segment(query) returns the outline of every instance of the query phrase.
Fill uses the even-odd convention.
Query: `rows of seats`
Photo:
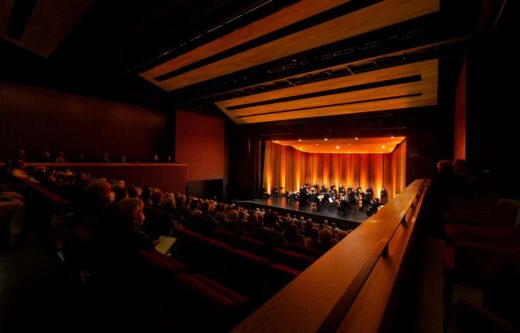
[[[446,243],[443,253],[443,264],[445,272],[445,288],[444,293],[446,326],[449,326],[449,318],[458,311],[460,331],[468,331],[472,323],[481,321],[486,327],[493,327],[493,332],[513,332],[520,324],[520,225],[518,221],[519,209],[517,205],[506,202],[500,202],[496,195],[488,195],[478,200],[467,200],[457,199],[452,201],[450,213],[445,214],[444,234]],[[482,308],[475,310],[474,305],[468,305],[463,301],[458,303],[456,307],[452,307],[453,292],[456,285],[461,285],[480,290],[483,296]],[[460,316],[465,316],[463,321]]]
[[[300,273],[300,271],[279,263],[274,263],[266,258],[197,233],[183,228],[175,228],[175,234],[179,238],[172,252],[173,257],[187,263],[198,271],[202,272],[229,287],[247,296],[256,304],[261,303],[276,292]]]

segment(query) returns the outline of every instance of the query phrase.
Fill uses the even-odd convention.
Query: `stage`
[[[275,198],[264,199],[242,200],[233,201],[240,206],[251,208],[262,208],[266,209],[273,208],[286,214],[288,213],[292,216],[295,215],[299,219],[302,215],[306,219],[311,218],[316,222],[322,223],[325,219],[330,223],[334,222],[343,229],[353,229],[363,222],[368,218],[365,211],[361,210],[357,211],[353,211],[346,213],[339,213],[336,208],[330,208],[326,206],[318,206],[317,211],[311,211],[310,204],[308,204],[303,208],[299,208],[299,201],[289,201],[284,197],[273,197]]]

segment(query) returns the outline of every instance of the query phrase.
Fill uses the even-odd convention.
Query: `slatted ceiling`
[[[459,38],[455,38],[439,42],[431,43],[411,48],[401,50],[360,60],[338,65],[328,68],[327,71],[335,71],[344,69],[348,66],[355,64],[373,60],[374,61],[382,58],[400,56],[400,57],[412,54],[421,53],[443,45],[456,44],[468,40],[468,37],[461,37]],[[276,80],[263,82],[262,83],[235,89],[224,92],[220,92],[207,95],[203,95],[190,99],[189,102],[192,102],[213,97],[226,96],[225,94],[236,93],[250,89],[259,89],[259,87],[266,85],[272,85],[281,80],[279,79]],[[318,70],[315,70],[298,74],[284,79],[284,80],[291,81],[297,80],[306,76],[313,76],[323,72],[323,68]]]
[[[438,59],[403,65],[355,75],[287,88],[276,91],[238,98],[226,101],[217,102],[216,105],[234,121],[238,124],[244,124],[340,115],[365,112],[369,112],[436,105],[437,99]],[[322,96],[298,99],[297,97],[308,93],[325,92],[342,87],[358,86],[360,84],[402,78],[412,75],[420,75],[420,81],[415,81],[367,89],[346,92]],[[294,97],[293,100],[276,102],[275,99],[289,96]],[[263,103],[265,104],[247,106],[249,103]],[[228,110],[229,107],[237,107],[232,110]]]
[[[224,75],[304,51],[313,48],[321,46],[411,19],[439,11],[439,0],[386,0],[384,1],[301,31],[212,63],[195,69],[161,82],[155,80],[145,72],[140,75],[151,82],[168,91],[174,90]]]
[[[57,46],[86,11],[94,2],[94,0],[77,0],[73,1],[67,0],[39,0],[36,5],[30,20],[24,33],[21,40],[27,49],[44,57],[48,57]],[[41,34],[45,31],[45,35]]]
[[[424,77],[433,75],[437,76],[437,59],[427,61],[397,66],[359,74],[320,81],[299,86],[291,87],[274,91],[268,92],[222,101],[215,103],[220,107],[227,107],[264,101],[287,97],[295,96],[322,91],[326,91],[337,88],[365,84],[377,81],[381,81],[395,79],[420,74]]]
[[[1,0],[0,3],[0,36],[4,35],[9,21],[9,19],[14,2],[14,0]]]
[[[181,55],[154,68],[140,75],[148,80],[152,80],[158,76],[173,71],[206,58],[210,55],[214,55],[267,34],[285,27],[297,22],[350,1],[350,0],[302,0],[266,17],[258,20],[249,25],[238,29],[218,39],[203,45],[191,51]]]
[[[417,107],[431,106],[436,104],[436,95],[432,94],[413,97],[400,98],[391,100],[386,100],[382,102],[364,102],[343,106],[326,107],[307,110],[302,110],[273,114],[257,115],[234,119],[235,123],[240,124],[248,124],[266,122],[321,117],[343,115],[359,113],[364,113],[389,110]]]

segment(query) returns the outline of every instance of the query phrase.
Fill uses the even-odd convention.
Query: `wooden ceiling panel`
[[[437,95],[432,93],[430,94],[424,94],[420,96],[398,98],[382,102],[364,102],[343,106],[324,107],[315,109],[293,111],[275,114],[257,115],[234,119],[237,124],[247,124],[265,122],[270,122],[295,119],[322,117],[360,113],[365,113],[379,111],[417,107],[436,105],[437,101]]]
[[[342,87],[346,87],[371,83],[378,81],[382,81],[396,79],[420,74],[424,77],[437,77],[437,59],[427,61],[409,64],[372,71],[364,73],[315,82],[298,86],[281,89],[270,92],[261,93],[218,102],[218,106],[226,108],[244,104],[255,103],[261,101],[271,100],[318,92],[323,92]]]
[[[8,19],[11,14],[12,0],[8,0],[5,2],[2,0],[0,7],[0,36],[5,39],[15,44],[41,56],[47,58],[51,54],[73,27],[96,0],[77,0],[73,1],[67,0],[41,0],[37,1],[30,18],[25,28],[22,36],[19,40],[5,34],[6,27],[8,20],[4,20],[6,14]],[[8,5],[11,1],[11,7]]]
[[[267,17],[258,20],[244,27],[238,29],[220,38],[203,45],[193,50],[157,66],[150,70],[141,75],[151,81],[158,76],[178,69],[204,59],[210,55],[214,55],[272,32],[317,14],[351,1],[352,0],[323,0],[319,1],[311,0],[302,0],[294,4],[286,7]]]
[[[386,0],[300,31],[239,53],[178,75],[160,82],[155,79],[158,75],[166,74],[170,71],[167,66],[161,71],[154,69],[141,73],[140,76],[168,91],[174,90],[238,71],[304,51],[391,25],[438,11],[439,7],[439,0]],[[184,57],[190,57],[196,49],[187,53]],[[207,52],[206,58],[214,54]],[[175,63],[175,58],[170,62]]]
[[[68,33],[75,23],[76,24],[86,11],[94,2],[94,0],[77,0],[73,1],[67,0],[39,0],[36,5],[26,29],[21,40],[25,47],[32,51],[44,57],[48,57],[54,50]],[[46,35],[41,35],[44,30]]]
[[[233,99],[215,103],[219,108],[238,124],[242,124],[328,116],[406,108],[428,106],[437,104],[438,60],[429,60],[422,62],[414,63],[355,75],[322,81],[306,85],[291,87],[271,92]],[[388,80],[395,80],[396,84],[382,84],[376,87],[369,86],[359,90],[353,90],[347,89],[368,83],[394,82]],[[412,81],[400,83],[399,79],[413,77]],[[339,88],[347,88],[345,92],[336,92]],[[304,95],[310,93],[314,94],[308,98]],[[283,100],[277,101],[278,97]]]

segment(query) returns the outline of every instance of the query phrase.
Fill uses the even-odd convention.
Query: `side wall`
[[[53,156],[62,151],[68,160],[74,160],[83,152],[88,161],[100,161],[105,153],[109,153],[113,161],[120,161],[122,155],[127,155],[127,161],[150,161],[155,153],[160,154],[166,150],[164,146],[166,134],[166,118],[165,113],[157,110],[89,97],[29,86],[0,81],[0,161],[13,158],[20,149],[26,149],[28,161],[38,161],[43,151],[49,150]]]

